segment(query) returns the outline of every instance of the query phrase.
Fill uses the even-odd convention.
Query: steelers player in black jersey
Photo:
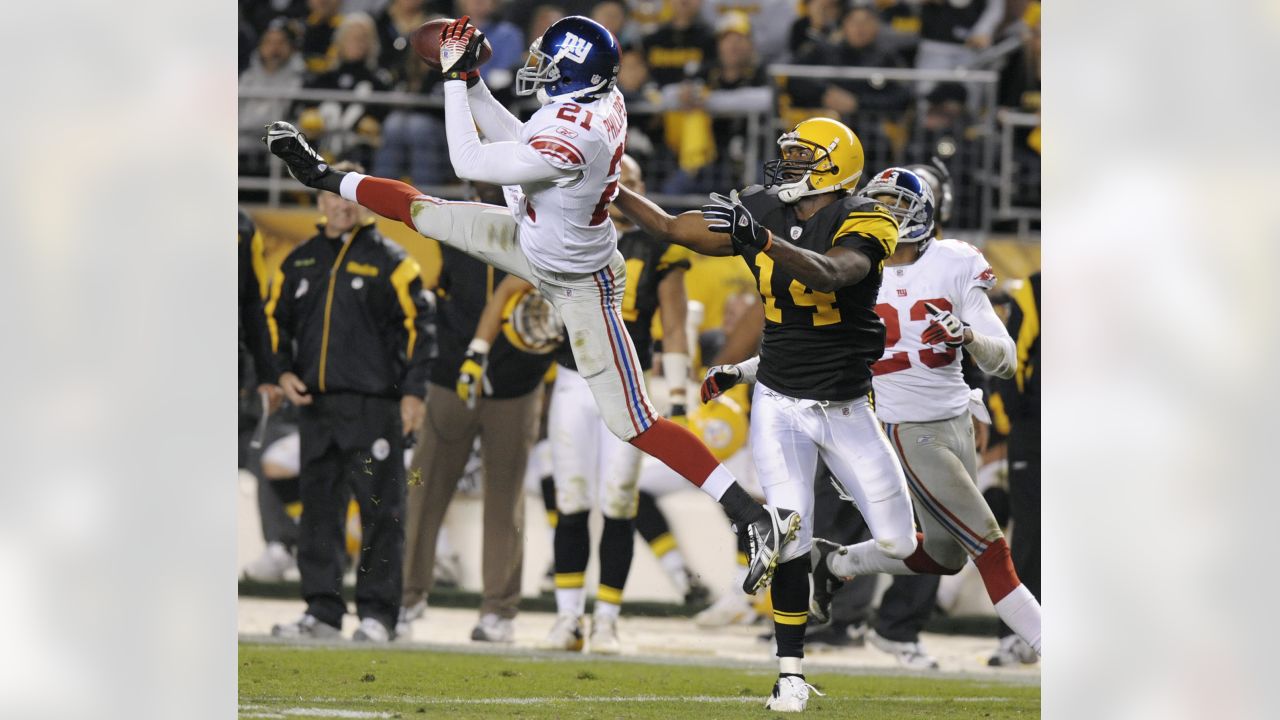
[[[780,158],[765,165],[769,184],[713,196],[711,205],[673,217],[636,193],[623,189],[614,204],[658,241],[675,243],[708,255],[740,255],[754,274],[766,315],[761,355],[739,364],[710,368],[701,393],[704,403],[736,383],[756,381],[751,410],[750,442],[759,480],[770,506],[797,510],[803,520],[795,541],[782,547],[771,591],[780,674],[766,705],[780,711],[804,710],[811,690],[802,673],[803,639],[807,616],[815,467],[820,456],[862,511],[877,543],[891,556],[904,559],[917,549],[912,506],[901,467],[873,412],[870,367],[884,352],[884,328],[874,311],[885,259],[896,249],[899,224],[883,204],[850,195],[864,170],[862,145],[850,128],[836,120],[814,117],[779,137]]]
[[[557,618],[542,648],[610,654],[621,651],[616,627],[623,589],[632,564],[634,523],[638,507],[638,483],[642,456],[637,447],[617,439],[604,424],[586,381],[579,373],[567,342],[555,354],[558,365],[547,423],[555,488],[556,515],[554,553]],[[653,367],[652,323],[657,313],[663,332],[662,369],[669,393],[669,417],[686,415],[686,391],[690,364],[685,323],[688,304],[683,275],[690,266],[690,252],[680,245],[656,241],[611,207],[618,236],[618,249],[625,261],[627,278],[620,309],[625,328],[634,343],[642,373]],[[590,556],[589,513],[594,504],[599,507],[604,518],[599,550],[600,574],[589,639],[584,637],[585,573]],[[509,275],[499,287],[476,332],[483,341],[498,333],[497,308],[507,294],[533,290],[531,285]],[[644,192],[640,167],[630,156],[622,156],[620,185]]]

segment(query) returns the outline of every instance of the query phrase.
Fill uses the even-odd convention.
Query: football
[[[424,23],[410,33],[409,39],[414,51],[433,69],[440,70],[441,66],[439,54],[442,33],[454,20],[450,18],[439,18]],[[492,57],[493,51],[487,36],[480,50],[478,65],[482,65]]]

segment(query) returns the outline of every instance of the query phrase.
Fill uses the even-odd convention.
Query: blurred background
[[[239,5],[239,199],[265,237],[268,266],[274,266],[312,227],[314,194],[291,178],[260,142],[263,125],[280,118],[297,124],[328,159],[357,161],[373,175],[404,179],[428,194],[462,200],[465,192],[448,163],[441,84],[407,44],[406,35],[427,19],[468,14],[489,37],[496,53],[481,71],[488,86],[522,120],[538,108],[536,98],[513,95],[514,71],[525,63],[528,45],[556,20],[571,13],[593,17],[615,33],[622,51],[619,85],[627,101],[630,126],[626,150],[642,164],[649,196],[672,212],[700,206],[708,193],[763,182],[762,163],[776,157],[778,136],[806,117],[839,118],[858,133],[866,156],[865,177],[881,168],[940,159],[956,187],[947,234],[980,245],[1002,277],[1025,277],[1039,266],[1040,194],[1040,3],[1021,0],[966,2],[931,0],[572,0],[546,3],[472,0],[244,0]],[[438,255],[419,238],[383,228],[418,256],[429,285]]]

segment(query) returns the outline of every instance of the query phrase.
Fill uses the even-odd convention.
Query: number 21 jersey
[[[523,126],[519,140],[531,146],[554,166],[575,173],[555,181],[525,184],[522,188],[526,199],[516,210],[519,226],[519,240],[526,255],[533,264],[545,270],[569,273],[589,273],[598,271],[608,263],[617,245],[616,232],[607,215],[607,206],[616,196],[627,129],[627,115],[621,93],[615,89],[601,99],[588,103],[556,102],[542,107]]]

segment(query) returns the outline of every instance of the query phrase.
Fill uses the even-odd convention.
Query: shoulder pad
[[[862,212],[881,212],[891,215],[887,207],[883,204],[873,199],[854,195],[848,195],[840,201],[841,210],[845,213]]]

